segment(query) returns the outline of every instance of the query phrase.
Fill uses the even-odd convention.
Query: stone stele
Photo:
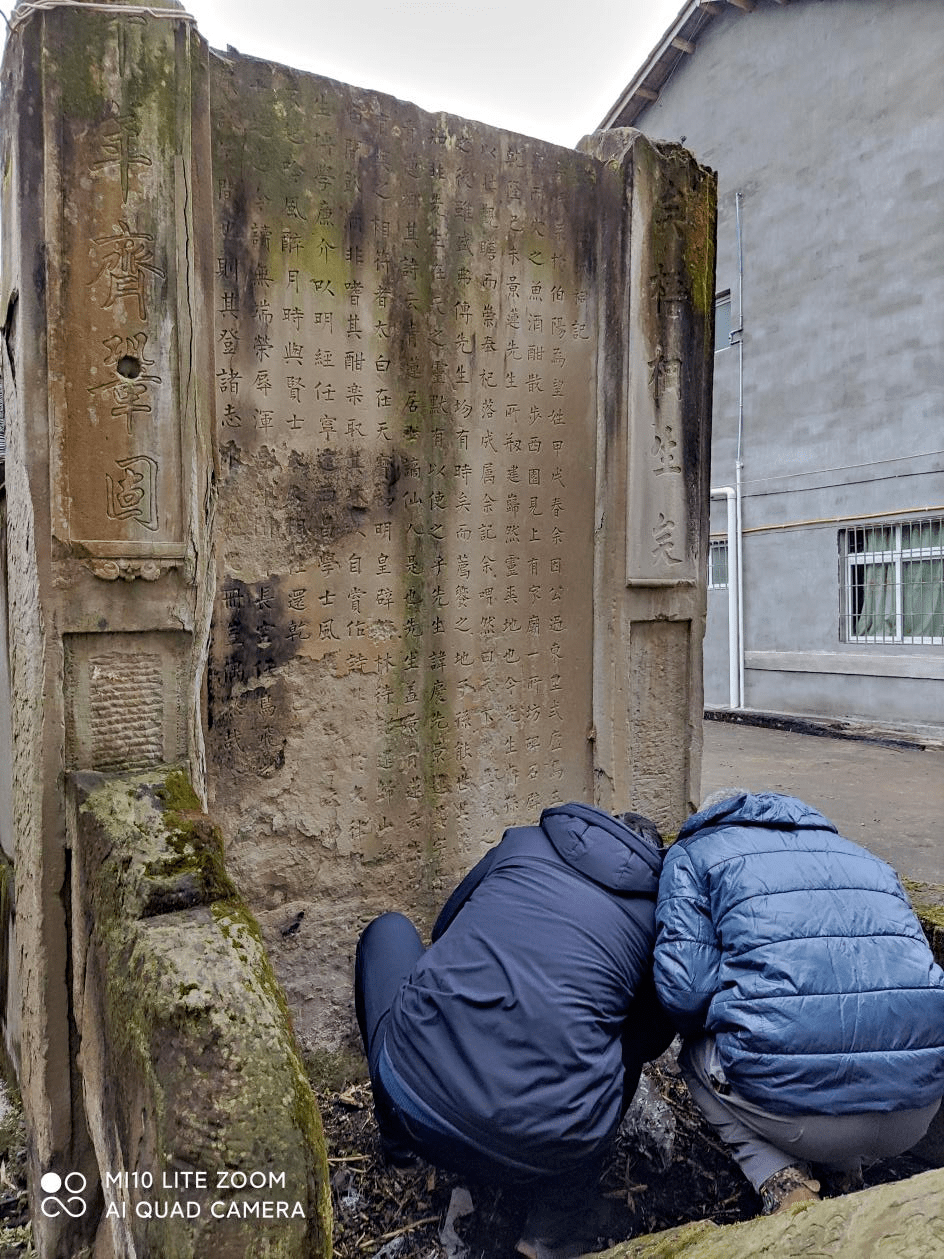
[[[137,1127],[104,1108],[115,940],[139,987],[140,1009],[184,1019],[185,993],[165,991],[175,929],[185,951],[204,941],[210,968],[259,962],[253,927],[222,928],[214,897],[189,904],[190,876],[156,894],[162,912],[141,917],[133,895],[115,923],[80,798],[89,772],[111,785],[182,772],[222,828],[226,869],[261,930],[301,1042],[336,1050],[352,1037],[351,959],[358,932],[377,910],[399,907],[426,928],[452,884],[509,825],[535,820],[543,806],[567,798],[649,813],[671,834],[699,795],[714,276],[715,178],[677,146],[655,146],[633,130],[593,136],[575,152],[240,55],[212,53],[178,3],[148,8],[82,3],[15,10],[2,68],[1,347],[6,443],[0,600],[7,630],[0,653],[0,847],[6,951],[0,1022],[27,1111],[37,1244],[43,1256],[76,1255],[96,1227],[42,1212],[41,1175],[72,1166],[97,1184]],[[140,1055],[141,1150],[157,1151],[188,1104],[172,1053],[158,1053],[152,1080]],[[120,839],[135,864],[133,809]],[[114,1226],[115,1255],[139,1244]],[[213,996],[228,1011],[236,988]]]
[[[656,148],[635,132],[606,133],[574,152],[232,53],[211,61],[215,244],[215,385],[220,471],[216,534],[219,559],[207,679],[208,795],[226,834],[233,871],[259,919],[302,1035],[330,1048],[351,1035],[350,976],[356,935],[376,911],[397,907],[428,927],[453,884],[509,826],[534,822],[545,805],[570,798],[651,814],[670,833],[687,817],[699,774],[704,553],[713,268],[714,179],[678,147]]]

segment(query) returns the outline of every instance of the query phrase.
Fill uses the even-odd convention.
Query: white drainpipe
[[[729,679],[730,708],[735,709],[741,708],[743,665],[741,657],[740,610],[740,550],[736,490],[730,486],[711,488],[710,495],[716,499],[725,498],[727,503],[728,607]]]

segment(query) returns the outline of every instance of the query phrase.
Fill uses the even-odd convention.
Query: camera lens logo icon
[[[87,1184],[86,1176],[77,1172],[69,1172],[63,1177],[53,1171],[48,1171],[41,1177],[40,1185],[44,1195],[41,1205],[42,1213],[49,1218],[58,1218],[64,1215],[76,1219],[81,1218],[87,1210],[87,1205],[83,1197]]]

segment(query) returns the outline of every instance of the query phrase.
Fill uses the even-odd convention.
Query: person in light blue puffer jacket
[[[665,856],[658,897],[654,977],[659,998],[685,1040],[679,1062],[693,1096],[762,1197],[766,1213],[819,1194],[813,1164],[840,1189],[860,1184],[862,1163],[902,1153],[923,1137],[944,1096],[944,979],[894,869],[862,847],[843,838],[823,815],[794,797],[771,793],[721,792],[688,820]]]

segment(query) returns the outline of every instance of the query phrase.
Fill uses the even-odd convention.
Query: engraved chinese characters
[[[70,265],[50,270],[50,357],[67,365],[62,375],[50,377],[54,419],[53,480],[56,531],[78,551],[96,558],[92,569],[101,575],[159,575],[162,565],[179,560],[186,552],[182,499],[181,407],[178,338],[185,333],[177,308],[179,291],[186,289],[187,275],[178,276],[178,267],[189,265],[180,243],[186,232],[187,163],[180,155],[181,136],[165,125],[160,83],[175,84],[175,29],[168,21],[126,20],[101,14],[99,56],[87,70],[91,83],[81,109],[63,104],[63,125],[69,138],[59,157],[61,183],[71,191],[61,207],[61,248]]]
[[[645,372],[639,363],[630,387],[626,581],[632,585],[671,587],[682,582],[694,586],[699,572],[699,516],[702,506],[695,492],[691,473],[698,464],[705,423],[704,409],[693,407],[700,381],[693,349],[701,307],[702,318],[709,299],[711,193],[697,169],[686,160],[677,159],[651,168],[650,179],[637,181],[633,231],[641,246],[633,251],[631,270],[631,340],[645,349]]]
[[[254,493],[258,507],[217,601],[213,662],[220,758],[233,767],[271,775],[283,755],[256,709],[287,663],[314,662],[332,723],[331,696],[349,707],[351,759],[364,767],[355,784],[359,803],[338,800],[335,840],[342,851],[372,852],[411,829],[459,847],[489,827],[532,818],[549,799],[588,795],[592,615],[596,320],[594,200],[587,194],[589,158],[257,63],[226,75],[228,129],[217,128],[217,399],[228,495]],[[283,760],[291,775],[292,736]]]

